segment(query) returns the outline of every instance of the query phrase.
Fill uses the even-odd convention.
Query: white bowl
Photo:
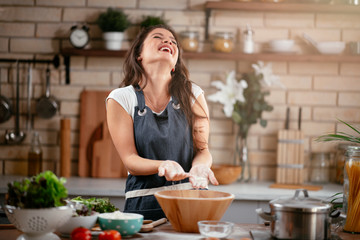
[[[273,40],[269,41],[269,48],[271,51],[278,52],[287,52],[291,51],[294,45],[294,40],[288,39],[275,39],[277,40]]]
[[[66,223],[58,228],[57,231],[63,235],[70,235],[73,229],[77,228],[78,227],[84,227],[88,229],[90,229],[95,225],[98,218],[98,213],[95,214],[90,216],[74,216],[69,219]]]
[[[27,239],[46,240],[50,240],[61,239],[53,233],[55,230],[67,222],[71,217],[73,213],[73,209],[68,206],[64,206],[52,208],[30,209],[23,209],[8,205],[5,205],[4,209],[7,216],[10,222],[15,225],[16,228],[24,233],[17,238],[20,239]]]
[[[343,52],[345,50],[346,44],[345,42],[337,41],[328,41],[324,42],[317,42],[316,47],[320,54],[339,54]]]
[[[212,238],[221,239],[226,238],[232,233],[234,224],[230,222],[212,221],[199,221],[198,224],[199,231],[204,237],[208,238]]]

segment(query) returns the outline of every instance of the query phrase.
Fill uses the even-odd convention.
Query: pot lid
[[[286,211],[307,212],[328,212],[331,207],[331,204],[323,201],[319,199],[311,198],[310,198],[306,189],[297,189],[294,196],[290,198],[281,198],[270,201],[270,205],[271,209],[278,210]],[[303,196],[300,196],[300,192],[303,192]]]

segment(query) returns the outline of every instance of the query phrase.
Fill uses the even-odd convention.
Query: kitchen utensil
[[[57,228],[66,222],[72,217],[73,209],[68,206],[64,206],[53,208],[27,209],[17,208],[13,206],[5,205],[5,211],[7,216],[11,223],[13,223],[17,229],[24,233],[17,238],[19,240],[25,239],[48,240],[61,240],[57,235],[53,233]]]
[[[346,46],[346,43],[341,41],[329,41],[317,42],[311,38],[308,34],[304,33],[303,32],[303,37],[312,45],[316,48],[319,53],[324,54],[339,54],[343,52]]]
[[[11,103],[8,98],[4,97],[6,96],[1,95],[1,68],[0,71],[0,123],[2,123],[8,121],[11,117],[13,113],[13,108]]]
[[[102,230],[116,230],[120,232],[121,236],[130,236],[135,234],[139,232],[142,226],[143,220],[143,215],[134,213],[124,213],[117,211],[110,213],[103,213],[98,215],[98,221],[99,225]]]
[[[97,136],[99,138],[92,138],[90,142],[92,146],[91,172],[91,177],[108,178],[125,178],[128,176],[127,171],[114,145],[109,132],[106,121],[103,121],[95,131],[93,136]],[[97,132],[100,131],[100,133]]]
[[[27,131],[30,131],[31,129],[31,106],[32,88],[32,68],[31,64],[29,64],[27,78]]]
[[[165,218],[161,218],[161,219],[154,221],[150,221],[152,222],[145,224],[143,221],[143,224],[140,230],[141,233],[149,232],[153,231],[153,228],[162,224],[166,223],[167,221],[167,219]]]
[[[60,134],[61,143],[60,150],[60,175],[63,177],[70,177],[71,173],[71,125],[70,118],[63,118],[65,119],[61,119],[60,123],[61,127]]]
[[[240,176],[242,167],[240,166],[231,165],[221,164],[213,164],[211,168],[214,173],[214,174],[220,185],[223,185],[230,184],[236,181],[239,177]]]
[[[285,129],[278,132],[277,160],[276,181],[277,184],[303,184],[304,152],[303,132],[300,130],[289,129],[290,113],[290,108],[287,108],[286,112]]]
[[[294,45],[294,40],[288,39],[275,39],[270,41],[269,42],[269,50],[273,52],[290,52],[292,49]]]
[[[198,224],[199,231],[201,235],[207,238],[211,238],[222,239],[226,238],[231,234],[233,230],[234,224],[230,222],[212,221],[199,221]]]
[[[49,65],[46,69],[46,90],[45,95],[38,99],[36,106],[37,115],[42,118],[48,119],[53,117],[56,113],[58,109],[59,105],[56,99],[50,95],[50,72]]]
[[[20,79],[19,72],[19,62],[17,62],[16,73],[16,110],[15,125],[15,129],[13,130],[6,130],[5,137],[6,143],[9,144],[16,144],[20,143],[25,139],[26,135],[24,132],[20,131],[20,126],[19,117],[20,119],[19,98]]]
[[[91,165],[93,157],[93,146],[95,141],[101,140],[102,136],[100,124],[106,120],[105,100],[108,95],[110,91],[86,91],[86,90],[81,93],[80,100],[81,105],[80,108],[80,121],[79,154],[78,173],[80,177],[91,177]],[[94,133],[98,133],[95,137]]]
[[[255,210],[259,216],[270,222],[271,235],[277,239],[304,239],[308,240],[321,239],[330,239],[331,235],[330,225],[331,221],[330,212],[331,204],[318,199],[312,198],[309,197],[307,190],[303,189],[297,189],[293,197],[289,198],[281,198],[273,200],[269,203],[271,211],[270,213],[266,213],[260,208]],[[303,196],[299,195],[303,192]]]
[[[165,190],[156,192],[155,196],[170,223],[175,230],[181,232],[199,232],[197,224],[198,221],[207,220],[214,220],[219,221],[233,200],[235,195],[229,193],[210,190]]]

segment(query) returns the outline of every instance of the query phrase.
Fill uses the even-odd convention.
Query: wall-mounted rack
[[[58,68],[60,64],[60,59],[58,55],[55,55],[53,59],[52,60],[38,59],[16,59],[0,58],[0,62],[17,63],[40,63],[51,64],[56,68]]]

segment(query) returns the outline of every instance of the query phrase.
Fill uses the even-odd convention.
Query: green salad
[[[82,216],[89,216],[93,214],[94,214],[94,212],[102,213],[113,212],[118,210],[110,201],[108,198],[96,198],[94,197],[86,199],[79,196],[78,197],[71,199],[71,202],[75,203],[76,213],[77,215]]]
[[[22,208],[48,208],[62,206],[66,205],[65,199],[68,195],[68,192],[64,185],[67,179],[63,178],[58,178],[52,171],[46,171],[39,174],[29,178],[26,178],[21,181],[15,181],[11,183],[8,183],[8,191],[6,197],[6,204],[17,207]]]

